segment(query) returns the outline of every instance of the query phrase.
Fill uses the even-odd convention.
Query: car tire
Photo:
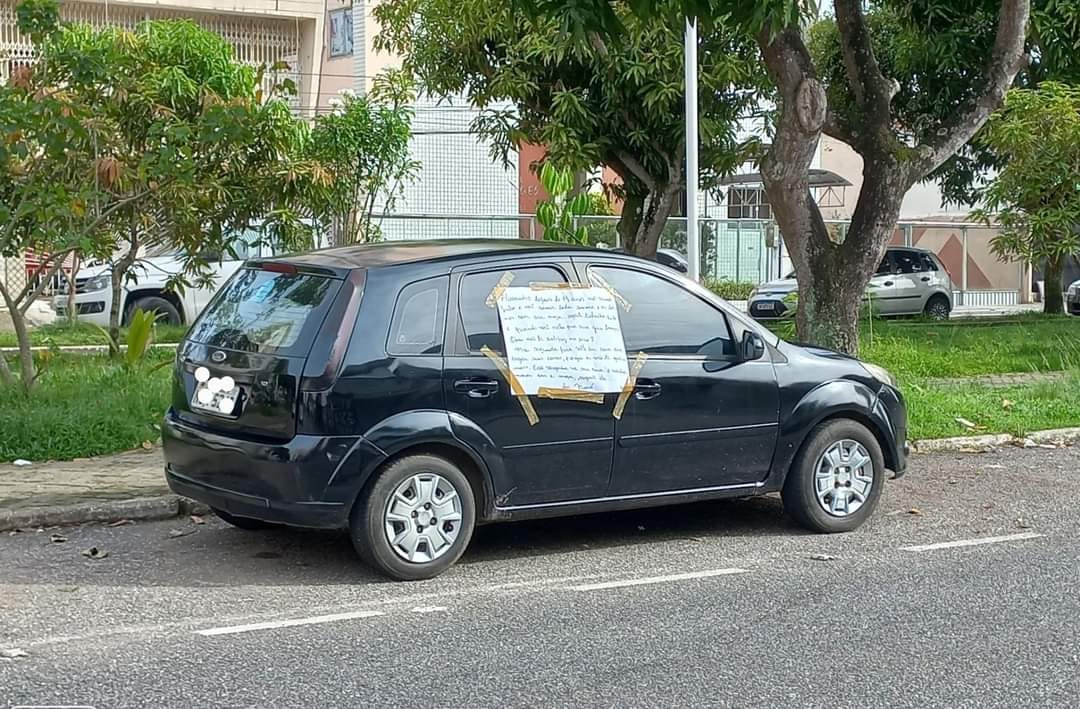
[[[931,297],[927,302],[924,308],[924,314],[929,318],[933,320],[943,321],[949,318],[951,311],[951,306],[948,299],[942,295],[938,294]]]
[[[459,559],[468,545],[475,525],[475,500],[470,483],[462,471],[452,462],[434,455],[418,454],[396,460],[382,470],[368,492],[356,504],[350,517],[350,534],[354,547],[365,562],[393,579],[408,581],[430,579],[442,573]]]
[[[863,424],[847,419],[834,419],[818,425],[810,433],[790,469],[782,491],[783,508],[802,526],[812,531],[823,533],[847,532],[856,529],[871,515],[879,500],[885,479],[885,467],[881,447],[874,435]],[[869,459],[867,463],[854,469],[845,463],[859,462],[863,456]],[[871,466],[869,485],[865,483],[866,465]]]
[[[248,517],[236,516],[232,514],[216,508],[211,508],[215,515],[230,525],[237,528],[249,531],[254,531],[270,529],[277,527],[275,523]]]
[[[182,325],[182,318],[175,305],[165,298],[154,296],[146,296],[138,299],[129,307],[125,317],[125,325],[130,324],[131,316],[136,309],[155,313],[157,322],[173,325]]]

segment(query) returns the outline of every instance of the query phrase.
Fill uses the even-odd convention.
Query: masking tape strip
[[[572,389],[540,387],[538,390],[538,396],[542,398],[556,399],[578,401],[599,404],[603,404],[604,400],[604,395],[599,393],[594,393],[581,390]]]
[[[486,306],[490,308],[494,308],[498,300],[506,289],[512,282],[514,278],[514,273],[510,271],[506,271],[490,292],[485,301]]]
[[[619,396],[614,408],[613,413],[614,418],[620,419],[630,396],[633,392],[638,377],[648,357],[645,352],[639,352],[636,357],[630,368],[627,380]]]
[[[539,418],[530,400],[524,391],[519,381],[510,369],[506,361],[498,354],[485,345],[481,348],[481,352],[492,362],[508,382],[512,393],[518,400],[531,426],[538,423]]]
[[[631,310],[632,304],[628,301],[601,276],[590,269],[589,274],[589,279],[598,286],[608,291],[625,311],[628,312]]]
[[[569,289],[587,289],[593,286],[587,283],[550,282],[530,282],[529,286],[531,290],[546,290]]]

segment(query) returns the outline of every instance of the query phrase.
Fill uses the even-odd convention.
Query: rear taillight
[[[298,273],[297,268],[291,264],[274,262],[267,262],[260,265],[261,270],[270,272],[294,275]]]

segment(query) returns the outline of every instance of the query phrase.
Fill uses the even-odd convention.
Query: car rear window
[[[188,336],[190,340],[215,347],[253,353],[298,354],[307,352],[330,304],[340,288],[341,282],[332,278],[300,273],[284,273],[242,268],[223,288],[193,326]]]

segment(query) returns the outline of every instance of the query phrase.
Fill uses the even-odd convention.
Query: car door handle
[[[486,398],[498,391],[499,385],[498,381],[487,379],[471,379],[469,380],[458,380],[454,382],[454,392],[465,394],[471,398]]]
[[[929,276],[924,276],[919,279],[923,282],[929,282],[931,279],[931,277]]]
[[[639,382],[635,386],[635,398],[639,400],[646,400],[658,397],[663,389],[659,383],[651,382]]]
[[[888,281],[884,282],[883,286],[888,287],[890,287],[894,285],[894,282],[892,281]]]

